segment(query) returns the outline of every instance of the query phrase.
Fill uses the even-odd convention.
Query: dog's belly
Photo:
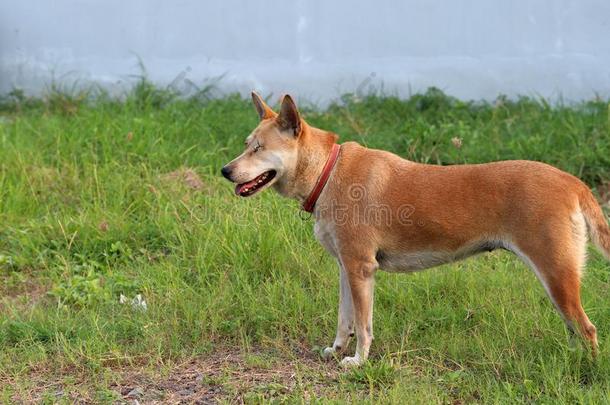
[[[399,253],[388,254],[381,252],[377,254],[377,259],[380,269],[392,272],[413,272],[422,270],[448,263],[455,260],[452,254],[445,252],[436,252],[431,251],[427,252],[421,252]]]
[[[394,252],[378,251],[376,258],[379,265],[380,269],[392,272],[413,272],[418,271],[464,259],[471,256],[479,253],[492,251],[498,248],[503,248],[502,243],[495,241],[485,241],[464,247],[454,252],[438,251]]]

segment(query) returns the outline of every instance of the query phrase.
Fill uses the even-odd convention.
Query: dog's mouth
[[[275,170],[270,170],[258,176],[252,180],[245,183],[237,184],[235,188],[235,194],[244,197],[248,197],[253,195],[264,188],[274,179],[277,173]]]

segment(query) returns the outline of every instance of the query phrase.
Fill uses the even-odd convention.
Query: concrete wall
[[[571,100],[589,99],[595,95],[610,97],[610,0],[382,0],[376,1],[324,0],[225,0],[209,1],[181,0],[1,0],[0,5],[0,94],[15,86],[37,93],[53,79],[66,83],[95,81],[111,88],[126,86],[139,73],[136,54],[142,58],[150,76],[155,82],[185,87],[185,78],[199,85],[207,78],[224,75],[219,86],[225,91],[257,89],[265,94],[291,92],[306,100],[323,103],[345,92],[367,91],[372,87],[405,96],[433,85],[461,98],[493,98],[500,93],[534,95]]]

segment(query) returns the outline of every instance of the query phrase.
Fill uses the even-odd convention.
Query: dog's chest
[[[321,220],[316,220],[314,227],[314,234],[316,238],[323,247],[331,254],[336,257],[338,256],[336,240],[336,233],[335,226],[332,222],[319,219]]]

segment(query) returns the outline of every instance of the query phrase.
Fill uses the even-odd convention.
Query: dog
[[[310,126],[301,116],[293,99],[288,94],[282,99],[279,114],[272,110],[254,91],[251,98],[261,121],[246,139],[244,152],[222,168],[222,175],[235,184],[235,193],[240,197],[249,197],[272,187],[283,196],[301,201],[303,210],[315,217],[314,233],[319,242],[337,260],[340,271],[340,288],[337,332],[334,343],[322,352],[327,359],[343,354],[355,333],[357,340],[355,356],[342,358],[341,365],[357,366],[366,361],[373,338],[373,303],[374,275],[378,269],[401,272],[414,272],[501,248],[515,253],[534,271],[570,331],[578,334],[589,344],[594,356],[597,348],[596,329],[582,308],[580,297],[580,281],[586,258],[587,235],[610,261],[610,230],[602,210],[588,187],[576,177],[544,163],[521,160],[447,166],[413,163],[387,151],[370,149],[351,141],[338,146],[336,134]]]

